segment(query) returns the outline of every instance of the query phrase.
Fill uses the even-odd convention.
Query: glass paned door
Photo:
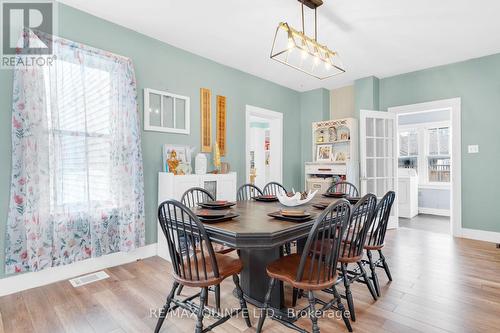
[[[380,199],[390,190],[397,192],[397,165],[398,161],[397,157],[396,130],[396,119],[395,114],[386,112],[361,110],[360,115],[360,151],[361,173],[360,181],[361,187],[361,194],[373,193]],[[389,228],[394,228],[398,227],[397,196],[393,205],[389,224]]]

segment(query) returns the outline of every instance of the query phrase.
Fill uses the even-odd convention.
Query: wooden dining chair
[[[325,209],[315,222],[310,231],[302,254],[294,254],[283,257],[269,264],[266,270],[270,279],[260,319],[257,328],[257,333],[261,332],[269,306],[272,290],[277,280],[291,284],[294,288],[307,291],[309,306],[298,312],[297,319],[308,313],[312,323],[313,332],[319,333],[317,313],[322,313],[331,308],[335,308],[341,312],[346,326],[352,332],[348,316],[342,303],[340,294],[336,291],[335,286],[337,279],[337,267],[341,244],[350,215],[350,205],[347,200],[341,199]],[[314,292],[330,287],[333,293],[333,298],[329,302],[325,302],[315,297]],[[277,317],[271,317],[290,328],[303,332],[305,331],[291,322],[284,321]],[[323,306],[317,312],[316,306],[317,302]],[[319,244],[318,252],[312,251],[317,244]],[[331,242],[326,242],[327,238]]]
[[[190,208],[196,207],[199,203],[215,201],[215,197],[209,192],[205,189],[200,187],[194,187],[189,189],[184,192],[181,198],[181,202],[186,206]]]
[[[372,194],[367,194],[354,205],[351,211],[351,216],[347,225],[346,233],[344,235],[340,249],[340,255],[339,259],[340,265],[341,277],[337,283],[343,282],[345,289],[345,297],[347,301],[351,319],[354,321],[356,320],[354,304],[350,285],[357,281],[366,284],[374,300],[378,299],[374,288],[362,262],[364,247],[367,235],[373,220],[372,218],[374,213],[377,201],[376,196]],[[347,269],[350,264],[356,264],[358,268],[351,270]],[[333,293],[333,291],[326,289],[327,292]]]
[[[263,189],[263,194],[266,195],[271,195],[286,194],[287,192],[286,188],[284,186],[277,182],[271,182],[267,184],[266,184]]]
[[[200,333],[209,331],[241,312],[248,327],[251,327],[247,307],[239,281],[238,274],[243,270],[243,265],[239,258],[235,258],[228,255],[216,253],[202,223],[192,211],[180,202],[173,200],[164,201],[159,207],[158,212],[159,223],[167,242],[173,269],[173,286],[162,309],[154,332],[159,332],[167,314],[171,311],[179,307],[196,314],[197,320],[195,332]],[[209,287],[218,285],[225,279],[232,276],[235,287],[235,291],[240,303],[240,309],[235,310],[223,317],[217,312],[205,307],[206,300]],[[200,292],[183,300],[178,299],[174,297],[176,290],[179,286],[186,286],[200,288]],[[216,322],[203,329],[203,316],[208,313],[217,318]],[[199,306],[191,301],[199,296],[200,300]],[[184,247],[189,250],[184,254],[179,250]],[[188,242],[187,238],[199,240],[195,242]],[[180,232],[190,237],[179,237]],[[170,307],[173,302],[174,306]]]
[[[344,181],[343,181],[335,183],[328,188],[327,192],[336,193],[343,193],[347,195],[349,197],[357,197],[359,196],[359,192],[355,185],[351,183]]]
[[[249,201],[258,196],[263,195],[263,193],[261,189],[260,189],[256,186],[252,184],[244,184],[238,189],[237,194],[237,201]]]
[[[200,203],[205,202],[216,201],[212,194],[203,188],[198,187],[194,187],[185,191],[181,197],[181,203],[191,209],[196,207]],[[236,250],[235,249],[222,246],[218,244],[214,246],[215,251],[218,253],[226,254]],[[216,285],[213,290],[209,289],[210,291],[214,291],[215,295],[216,308],[219,309],[220,307],[220,285]],[[177,291],[177,295],[181,295],[184,286],[180,285]]]
[[[385,237],[392,207],[395,199],[395,191],[388,191],[378,203],[373,216],[373,222],[367,237],[366,243],[364,247],[367,253],[368,261],[363,260],[363,263],[368,263],[371,271],[371,277],[377,296],[380,296],[380,287],[377,274],[376,273],[376,268],[383,268],[389,280],[392,281],[392,276],[390,272],[389,267],[383,254],[382,249],[385,244]],[[379,255],[379,259],[376,261],[373,260],[372,251],[378,251]]]

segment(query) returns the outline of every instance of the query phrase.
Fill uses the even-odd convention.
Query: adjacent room
[[[303,0],[135,1],[101,0],[0,0],[0,309],[0,333],[271,332],[441,333],[500,332],[500,211],[495,207],[500,194],[500,141],[494,138],[500,119],[500,1]]]

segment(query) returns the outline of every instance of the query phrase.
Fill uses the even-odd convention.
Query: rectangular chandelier
[[[346,72],[337,52],[330,50],[328,47],[317,42],[317,37],[316,14],[315,17],[315,38],[308,37],[304,32],[303,9],[302,4],[302,19],[303,31],[298,31],[290,27],[288,23],[284,22],[279,23],[275,35],[270,57],[275,60],[319,79],[324,79]]]

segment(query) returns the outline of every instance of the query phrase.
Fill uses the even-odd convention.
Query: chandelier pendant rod
[[[315,19],[314,17],[315,25],[315,37],[314,39],[317,43],[317,8],[315,8],[314,11]]]
[[[302,27],[302,32],[305,36],[305,30],[304,25],[305,27],[304,20],[304,5],[302,2],[301,7],[301,11]]]

